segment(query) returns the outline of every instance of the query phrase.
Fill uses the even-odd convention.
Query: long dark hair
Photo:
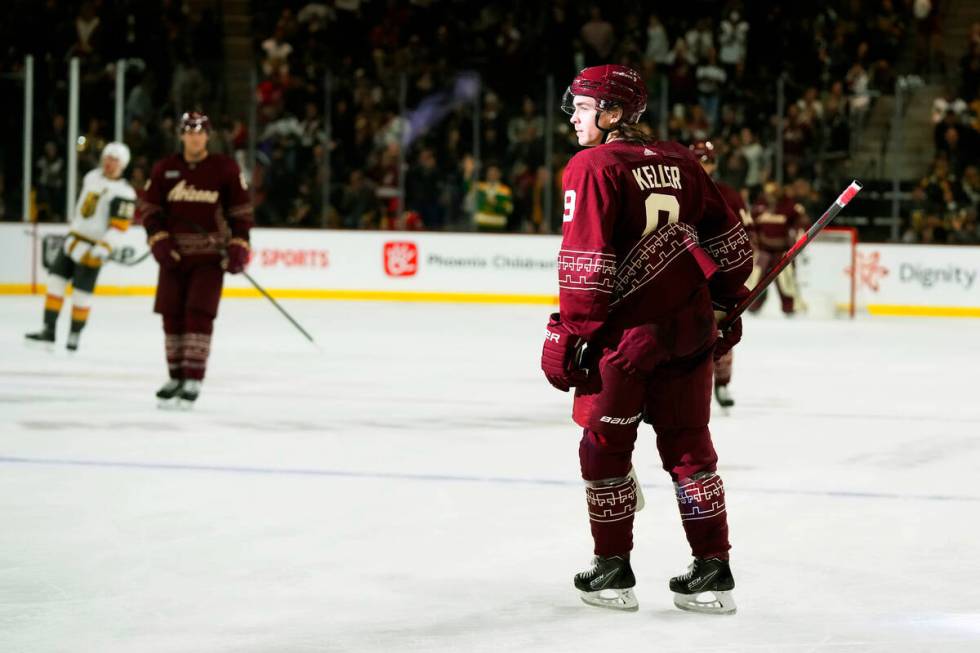
[[[622,124],[616,130],[619,139],[630,143],[647,144],[654,142],[656,138],[642,129],[638,124]]]

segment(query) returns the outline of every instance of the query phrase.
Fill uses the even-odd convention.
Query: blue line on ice
[[[204,472],[291,476],[309,476],[438,482],[460,482],[545,485],[558,486],[581,485],[581,480],[434,474],[385,472],[368,472],[311,468],[263,467],[177,463],[16,457],[12,456],[0,456],[0,464],[47,466],[64,466],[171,471]],[[773,493],[824,497],[966,502],[980,502],[980,497],[955,495],[919,494],[906,494],[864,491],[738,487],[739,493]],[[666,487],[662,484],[642,483],[643,487],[654,488]]]

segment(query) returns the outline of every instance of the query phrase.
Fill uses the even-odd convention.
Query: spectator
[[[949,127],[944,132],[942,142],[937,150],[943,154],[949,163],[950,170],[957,175],[962,172],[968,162],[968,155],[962,151],[960,140],[960,131],[954,127]]]
[[[738,11],[733,9],[725,20],[720,25],[719,41],[720,47],[719,58],[722,64],[731,69],[740,64],[744,64],[747,54],[747,49],[749,26],[748,22],[742,19]]]
[[[977,215],[975,210],[960,209],[950,219],[947,240],[948,244],[969,245],[975,245],[980,243],[980,230],[978,230]]]
[[[148,152],[148,136],[147,131],[142,121],[139,117],[132,117],[124,134],[124,142],[129,148],[134,158],[139,156],[153,153]]]
[[[961,184],[961,194],[965,201],[966,206],[975,212],[980,210],[980,168],[975,165],[970,165],[965,168]]]
[[[801,119],[800,109],[794,104],[789,106],[783,128],[783,157],[786,164],[792,163],[801,167],[806,163],[805,157],[811,138],[811,132],[809,128]]]
[[[76,42],[73,48],[74,54],[81,57],[86,57],[94,53],[96,49],[96,42],[100,33],[101,20],[91,2],[83,2],[75,21]]]
[[[696,61],[702,61],[706,58],[709,51],[715,48],[714,35],[710,18],[701,18],[695,27],[688,31],[685,37],[689,50]]]
[[[284,77],[289,74],[289,65],[288,60],[293,51],[293,46],[285,40],[285,28],[277,27],[273,35],[264,41],[261,46],[266,56],[262,63],[262,70],[266,76]]]
[[[713,128],[717,126],[721,91],[726,81],[727,77],[725,70],[718,64],[715,49],[712,47],[707,50],[704,60],[696,69],[696,76],[699,102],[706,115],[709,125]]]
[[[442,194],[441,182],[442,176],[438,168],[434,152],[427,147],[420,152],[416,165],[410,168],[406,177],[406,205],[409,210],[417,212],[421,218],[423,225],[428,229],[441,229],[444,224],[444,211],[440,202]]]
[[[869,109],[871,100],[870,93],[870,78],[868,73],[863,64],[859,61],[855,61],[847,73],[846,78],[847,83],[850,94],[850,113],[859,124],[863,125],[863,120]]]
[[[935,125],[934,129],[933,138],[935,149],[938,151],[944,147],[947,132],[951,129],[959,132],[962,128],[958,115],[952,108],[946,110],[945,114],[942,120]]]
[[[139,119],[144,125],[149,123],[154,116],[154,82],[150,75],[145,76],[131,88],[125,104],[125,123],[130,124],[134,118]]]
[[[668,77],[672,102],[676,104],[691,104],[695,102],[697,97],[697,82],[694,71],[697,59],[689,50],[687,43],[684,39],[678,39],[675,43],[674,49],[668,54],[666,62],[669,68]]]
[[[580,32],[582,40],[586,47],[585,53],[586,57],[585,65],[589,66],[607,63],[614,46],[615,33],[612,24],[603,19],[599,5],[591,5],[590,10],[590,20],[583,25]]]
[[[966,112],[968,105],[966,101],[956,96],[956,92],[951,86],[947,86],[943,95],[938,97],[933,101],[932,108],[932,122],[935,124],[948,119],[951,112],[954,118],[958,120],[960,116]]]
[[[534,102],[529,97],[525,97],[522,103],[521,114],[511,119],[508,125],[509,154],[512,159],[536,164],[543,159],[539,150],[543,146],[544,126],[544,117],[537,113]]]
[[[826,105],[824,114],[825,118],[821,124],[822,132],[822,139],[825,161],[840,161],[849,157],[850,145],[850,128],[847,118],[844,114],[839,100],[835,97],[831,96]]]
[[[666,62],[670,49],[669,39],[665,29],[659,18],[656,14],[651,14],[648,20],[648,24],[646,32],[647,40],[645,54],[645,58],[658,64],[662,64]]]
[[[486,167],[486,181],[477,183],[473,189],[474,197],[474,219],[476,228],[481,231],[503,231],[507,227],[513,208],[512,189],[501,181],[501,171],[499,165],[491,164]]]
[[[745,186],[749,191],[750,199],[754,199],[758,194],[763,184],[768,178],[766,167],[766,154],[765,150],[758,141],[750,128],[746,127],[741,130],[740,144],[742,156],[746,159],[746,169]]]
[[[37,197],[38,213],[38,220],[61,221],[63,213],[62,209],[65,204],[65,162],[55,142],[49,141],[45,143],[42,157],[38,159],[36,166],[38,173],[37,179],[38,189]]]
[[[819,128],[824,116],[824,109],[823,105],[819,99],[818,92],[816,87],[811,86],[806,89],[803,95],[796,103],[799,110],[799,118],[801,123],[812,130],[820,129]]]

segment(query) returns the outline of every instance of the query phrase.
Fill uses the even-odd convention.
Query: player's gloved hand
[[[65,238],[63,245],[63,251],[67,257],[78,264],[87,252],[89,248],[88,244],[78,238],[73,234],[69,233]]]
[[[176,249],[175,244],[169,233],[165,231],[160,231],[149,238],[148,244],[154,257],[162,268],[173,269],[179,266],[181,258],[179,253]]]
[[[110,247],[106,244],[102,242],[98,242],[89,249],[88,254],[89,257],[103,262],[108,259],[111,253]]]
[[[546,331],[545,341],[542,354],[541,367],[550,384],[566,393],[570,388],[582,383],[587,379],[587,371],[576,367],[574,355],[581,342],[580,338],[569,333],[565,327],[561,324],[559,314],[555,313],[550,316]]]
[[[727,315],[745,299],[749,296],[750,290],[743,285],[736,290],[732,295],[719,299],[713,299],[716,310],[714,311],[716,320],[719,326],[719,334],[715,344],[713,356],[716,361],[726,354],[742,339],[742,323],[741,316],[722,329],[721,325]],[[725,310],[718,310],[720,308]]]
[[[250,247],[248,242],[241,238],[233,238],[229,243],[227,250],[227,259],[223,262],[227,271],[233,274],[238,274],[243,272],[249,260],[250,254]]]
[[[742,334],[742,320],[740,316],[724,329],[719,331],[719,336],[715,343],[713,354],[714,361],[716,361],[726,354],[741,340]],[[720,313],[716,311],[716,317]]]

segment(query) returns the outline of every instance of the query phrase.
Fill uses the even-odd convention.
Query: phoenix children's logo
[[[418,249],[416,243],[405,241],[393,241],[384,244],[384,266],[386,275],[397,277],[412,276],[418,272]]]
[[[877,293],[880,287],[879,283],[881,279],[889,274],[889,269],[880,264],[881,253],[877,250],[864,255],[860,250],[857,254],[857,277],[859,284]],[[852,271],[849,265],[845,270],[846,274],[851,275]]]

